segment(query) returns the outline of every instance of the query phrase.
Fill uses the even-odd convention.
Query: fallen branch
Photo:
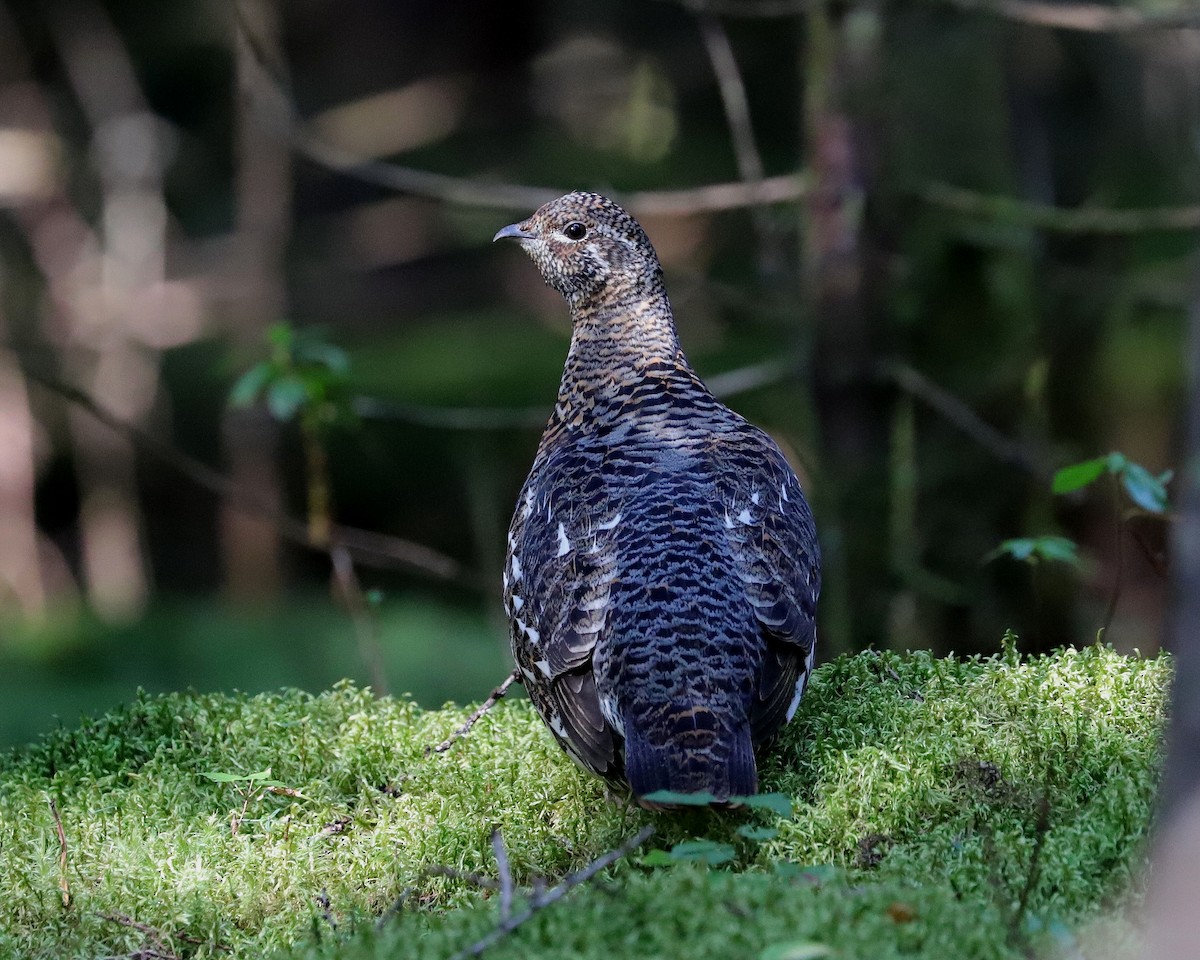
[[[512,684],[518,681],[518,674],[515,670],[502,682],[491,693],[468,717],[464,724],[453,732],[449,738],[432,748],[428,748],[426,752],[443,753],[450,749],[454,743],[466,736],[477,722],[503,698]]]
[[[450,960],[462,960],[482,954],[487,948],[498,942],[532,918],[540,911],[561,899],[572,889],[586,882],[608,866],[620,859],[645,842],[655,831],[653,826],[647,825],[616,848],[602,855],[579,870],[567,876],[563,881],[543,893],[537,893],[531,898],[527,907],[519,913],[510,915],[482,938],[454,955]]]

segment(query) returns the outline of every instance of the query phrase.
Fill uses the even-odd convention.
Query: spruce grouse
[[[680,346],[657,255],[641,226],[622,207],[598,194],[575,192],[546,204],[525,221],[502,228],[494,238],[515,238],[533,259],[546,282],[567,299],[574,332],[555,405],[511,521],[503,583],[514,657],[532,702],[563,748],[585,768],[615,784],[628,783],[636,799],[659,790],[711,794],[719,801],[757,792],[755,747],[770,739],[795,711],[813,667],[820,559],[813,519],[799,482],[774,441],[717,400],[694,373]]]

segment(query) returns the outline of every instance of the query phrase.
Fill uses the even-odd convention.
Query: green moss
[[[793,797],[796,816],[778,824],[769,812],[648,814],[615,800],[561,754],[525,701],[504,702],[446,755],[425,752],[462,722],[463,709],[428,711],[344,684],[318,697],[294,691],[252,697],[180,694],[146,698],[0,760],[0,956],[68,958],[126,954],[149,945],[145,931],[106,917],[124,917],[153,928],[179,956],[257,956],[283,950],[293,957],[448,957],[496,924],[495,900],[464,879],[424,873],[430,865],[495,876],[490,834],[502,829],[516,882],[557,881],[651,821],[659,831],[646,848],[702,837],[733,845],[739,856],[724,867],[644,866],[635,854],[540,914],[494,949],[495,957],[754,956],[763,946],[798,941],[826,944],[843,957],[1020,957],[1028,944],[1009,937],[1018,902],[1029,885],[1023,927],[1052,940],[1135,895],[1156,782],[1168,664],[1091,648],[1020,663],[1015,657],[962,661],[866,653],[819,669],[801,709],[763,766],[764,789]],[[250,773],[268,768],[283,790],[239,795],[235,785],[212,782],[205,772]],[[67,837],[70,907],[63,908],[53,797]],[[757,843],[735,833],[746,822],[779,827],[775,838]],[[373,920],[408,890],[405,909],[378,933]]]

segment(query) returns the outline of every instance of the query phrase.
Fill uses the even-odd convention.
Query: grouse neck
[[[620,289],[571,305],[573,332],[568,364],[594,362],[606,368],[610,374],[633,373],[651,360],[674,360],[682,357],[670,302],[660,283],[649,290]]]
[[[575,422],[582,416],[597,417],[606,409],[619,410],[633,392],[643,393],[655,381],[661,381],[664,390],[668,390],[670,382],[682,376],[690,381],[694,379],[677,337],[670,304],[665,293],[660,291],[652,295],[629,298],[610,297],[601,302],[594,301],[582,307],[572,306],[573,335],[558,394],[556,412],[558,418],[568,423]]]

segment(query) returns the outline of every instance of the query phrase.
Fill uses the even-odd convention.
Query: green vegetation
[[[1109,945],[1133,937],[1113,908],[1135,901],[1155,789],[1169,664],[1092,648],[1023,661],[1010,649],[1000,658],[962,661],[867,653],[820,668],[795,720],[764,764],[763,788],[792,799],[790,820],[773,811],[645,813],[609,797],[560,753],[525,701],[503,702],[446,754],[428,753],[464,719],[461,708],[427,711],[406,700],[378,699],[348,683],[317,697],[294,691],[252,697],[188,694],[149,696],[0,760],[0,956],[55,957],[127,956],[142,948],[183,957],[450,957],[496,926],[500,899],[463,874],[497,877],[491,832],[501,830],[515,884],[556,883],[651,822],[658,831],[644,846],[501,940],[487,957],[1023,957],[1030,948],[1055,953],[1102,916]],[[713,849],[724,844],[734,857],[714,868],[669,851]],[[67,846],[64,871],[51,799],[61,818]],[[378,931],[375,920],[404,895],[403,907]]]

